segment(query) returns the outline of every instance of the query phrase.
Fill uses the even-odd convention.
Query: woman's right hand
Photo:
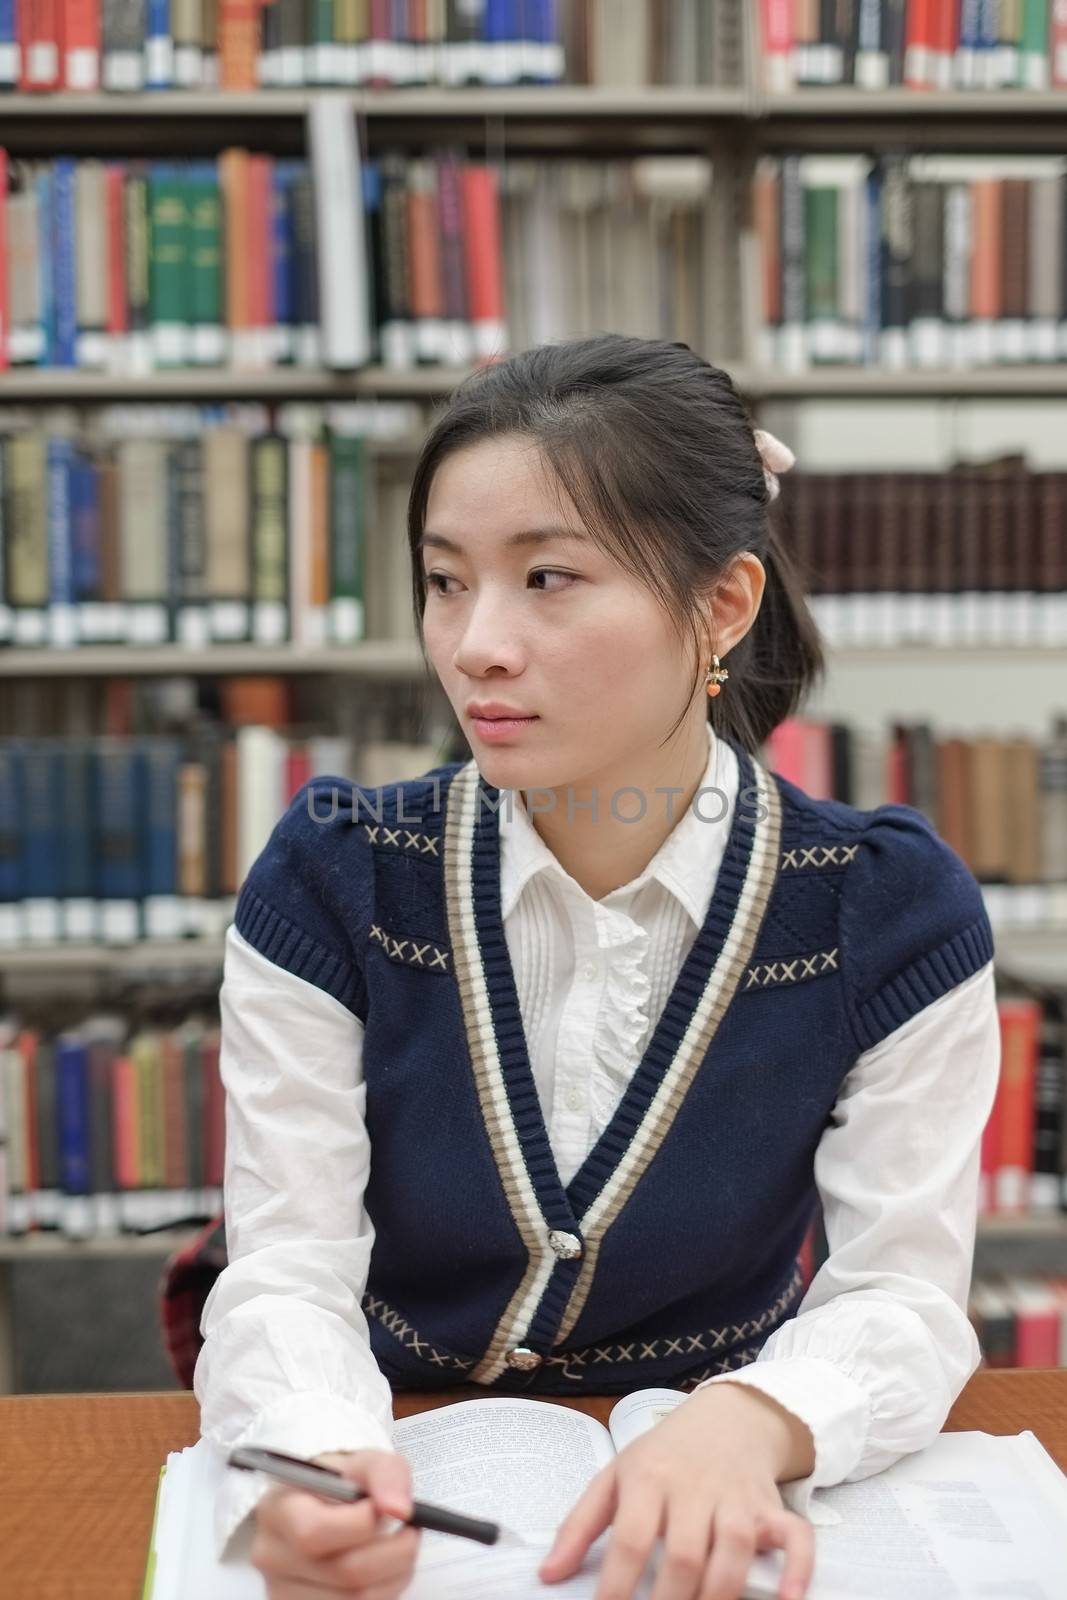
[[[364,1600],[396,1600],[411,1580],[418,1551],[420,1530],[409,1526],[384,1532],[381,1518],[408,1518],[412,1508],[410,1464],[398,1452],[370,1449],[358,1451],[317,1455],[314,1461],[339,1471],[366,1491],[370,1497],[352,1504],[328,1501],[308,1491],[282,1485],[269,1491],[257,1505],[250,1561],[265,1577],[268,1600],[317,1600],[340,1593],[357,1596]]]

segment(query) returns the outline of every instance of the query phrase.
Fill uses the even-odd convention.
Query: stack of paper
[[[807,1600],[1063,1600],[1067,1593],[1067,1479],[1031,1431],[1005,1437],[978,1432],[943,1433],[932,1445],[871,1478],[818,1491],[841,1521],[815,1527],[816,1565]],[[499,1522],[523,1536],[519,1546],[504,1548],[423,1530],[414,1578],[405,1593],[414,1600],[501,1600],[508,1596],[592,1600],[610,1529],[595,1542],[575,1578],[543,1585],[536,1574],[559,1525],[585,1485],[617,1452],[683,1397],[675,1391],[646,1390],[626,1397],[614,1408],[608,1429],[583,1413],[541,1401],[507,1397],[478,1398],[425,1412],[394,1424],[394,1444],[411,1463],[415,1498]],[[214,1498],[228,1468],[223,1457],[203,1438],[195,1446],[169,1456],[161,1479],[143,1600],[266,1600],[266,1582],[246,1560],[216,1561],[212,1535]],[[753,1559],[744,1592],[746,1600],[776,1600],[785,1558],[777,1549]],[[649,1600],[663,1543],[659,1543],[634,1600]]]

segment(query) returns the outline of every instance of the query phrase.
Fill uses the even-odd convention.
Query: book
[[[1001,1592],[1047,1600],[1062,1592],[1062,1530],[1067,1514],[1067,1479],[1033,1433],[998,1437],[981,1431],[945,1433],[875,1476],[817,1491],[816,1564],[806,1600],[854,1600],[859,1592],[910,1600],[923,1582],[962,1599]],[[594,1541],[573,1579],[544,1585],[536,1575],[562,1521],[594,1476],[619,1452],[688,1398],[676,1390],[648,1389],[627,1394],[612,1407],[607,1426],[578,1410],[528,1398],[496,1396],[460,1401],[394,1422],[394,1446],[411,1464],[414,1497],[500,1523],[520,1539],[485,1547],[464,1538],[423,1530],[414,1575],[404,1594],[411,1600],[501,1600],[504,1596],[553,1595],[579,1600],[594,1596],[611,1528]],[[193,1446],[169,1454],[159,1487],[142,1600],[181,1600],[190,1595],[211,1595],[213,1600],[263,1600],[267,1585],[234,1538],[225,1560],[216,1559],[212,1507],[227,1470],[223,1454],[203,1437]],[[774,1549],[753,1557],[741,1600],[775,1600],[785,1557]],[[651,1596],[664,1545],[659,1540],[635,1591],[635,1600]]]

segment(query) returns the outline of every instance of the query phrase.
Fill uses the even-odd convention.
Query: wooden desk
[[[195,1443],[199,1435],[197,1401],[190,1392],[169,1393],[0,1397],[0,1588],[5,1600],[139,1600],[159,1468],[169,1453]],[[1008,1434],[1030,1429],[1067,1472],[1067,1370],[983,1370],[976,1373],[950,1414],[946,1428]],[[395,1414],[399,1417],[486,1392],[476,1385],[430,1395],[396,1395]],[[589,1411],[603,1421],[618,1397],[562,1398],[558,1402]]]

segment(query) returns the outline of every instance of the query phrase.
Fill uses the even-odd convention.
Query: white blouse
[[[975,1240],[981,1135],[995,1098],[1001,1053],[991,962],[858,1058],[847,1076],[814,1162],[829,1253],[792,1318],[771,1333],[752,1365],[704,1381],[757,1385],[810,1427],[815,1445],[815,1471],[780,1487],[785,1503],[815,1522],[838,1520],[812,1490],[876,1473],[935,1438],[955,1397],[981,1363],[980,1345],[966,1314]],[[226,936],[220,1066],[226,1093],[225,1208],[228,1261],[205,1302],[194,1388],[201,1407],[201,1431],[223,1451],[250,1442],[309,1456],[332,1450],[391,1447],[391,1388],[373,1358],[362,1302],[375,1233],[362,1202],[371,1159],[361,1065],[362,1023],[340,1002],[262,957],[231,925]],[[568,875],[541,839],[518,794],[499,810],[502,912],[535,1081],[561,1180],[568,1183],[609,1121],[707,913],[739,784],[736,756],[710,731],[705,787],[722,791],[685,810],[647,868],[631,882],[595,901]],[[251,1532],[249,1516],[267,1481],[230,1472],[216,1506],[215,1539],[219,1554],[237,1553]]]

